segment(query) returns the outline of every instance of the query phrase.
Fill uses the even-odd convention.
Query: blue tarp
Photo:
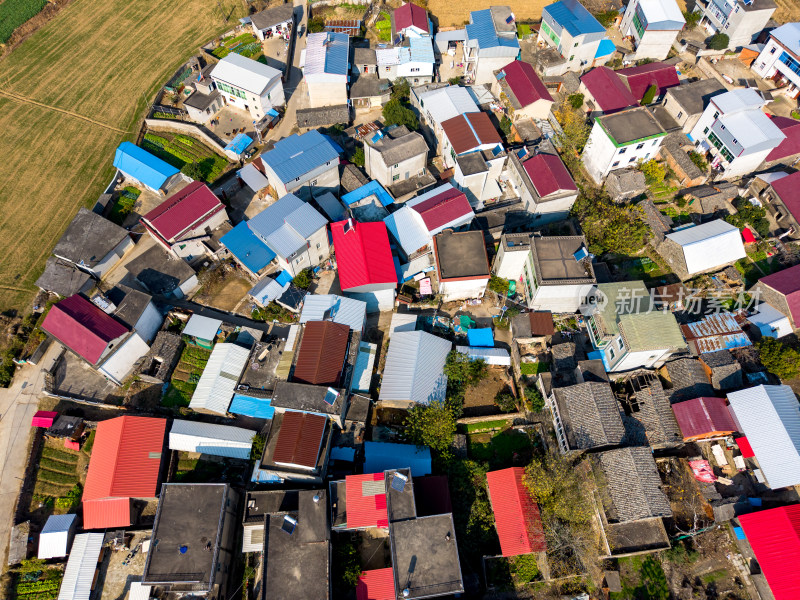
[[[253,139],[242,133],[238,133],[233,139],[224,149],[226,151],[230,150],[239,155],[243,154],[247,149],[253,142]]]
[[[267,266],[277,255],[251,231],[246,222],[241,222],[221,238],[220,242],[249,270],[255,274]]]
[[[494,342],[493,333],[491,328],[480,328],[476,329],[468,329],[467,334],[468,342],[469,346],[478,347],[494,347]]]
[[[599,350],[595,350],[588,353],[587,356],[589,360],[602,360],[605,369],[608,373],[610,367],[607,362],[605,353]]]
[[[341,200],[347,204],[348,206],[365,198],[371,195],[375,194],[384,207],[394,203],[394,200],[378,181],[373,180],[357,189],[342,196]]]
[[[268,115],[274,118],[279,116],[279,112],[272,108],[271,108],[267,110],[267,115]]]
[[[431,474],[431,460],[430,447],[418,447],[414,445],[365,441],[364,446],[365,458],[364,473],[379,473],[390,469],[409,468],[413,477],[418,477]]]
[[[275,281],[282,286],[290,283],[293,279],[292,275],[288,271],[284,270],[275,278]]]
[[[143,149],[130,142],[122,142],[116,151],[113,165],[123,173],[154,190],[159,190],[169,178],[178,173],[179,169],[174,167]]]
[[[262,419],[272,419],[275,410],[271,405],[271,399],[262,399],[240,394],[235,394],[228,410],[231,413]]]
[[[354,461],[355,453],[355,449],[346,447],[333,447],[330,452],[330,459],[335,460],[340,460],[352,462]]]

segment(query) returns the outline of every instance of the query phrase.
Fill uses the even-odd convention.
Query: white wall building
[[[659,247],[659,251],[667,260],[681,279],[689,278],[701,273],[716,271],[746,256],[740,232],[738,228],[721,219],[679,230],[666,235],[664,243]],[[674,248],[674,253],[670,247]]]
[[[349,50],[349,35],[341,33],[323,32],[307,34],[305,53],[301,59],[304,76],[307,86],[311,108],[347,104],[348,98]]]
[[[250,16],[251,25],[256,36],[262,41],[271,37],[280,35],[285,36],[291,35],[294,23],[294,7],[293,3],[287,3],[268,8]]]
[[[750,44],[753,40],[766,26],[778,6],[773,0],[753,0],[749,1],[741,0],[701,0],[695,3],[695,10],[702,13],[700,24],[711,35],[718,33],[723,33],[729,36],[729,48],[736,48]]]
[[[416,132],[403,131],[403,135],[394,136],[392,131],[375,141],[371,138],[364,140],[365,160],[364,167],[369,177],[388,187],[402,180],[417,177],[426,173],[427,169],[428,147],[422,135]]]
[[[211,77],[217,87],[229,104],[248,111],[256,121],[261,120],[271,108],[283,106],[285,102],[281,72],[274,68],[232,52],[220,61],[211,73]]]
[[[483,10],[470,12],[470,22],[466,27],[466,40],[464,44],[465,76],[469,83],[481,85],[495,81],[494,72],[504,67],[516,59],[520,50],[514,17],[509,6],[493,6]]]
[[[194,421],[175,419],[172,424],[169,435],[169,449],[173,450],[248,460],[251,453],[252,441],[256,431],[230,426]]]
[[[435,151],[442,132],[441,123],[463,114],[480,112],[480,109],[466,87],[458,86],[446,86],[418,94],[412,89],[412,103],[418,108],[420,115],[420,124],[427,129],[428,139]]]
[[[786,83],[788,87],[783,91],[791,98],[797,98],[800,93],[800,23],[787,23],[771,31],[769,40],[750,68],[765,79],[771,79],[779,83]]]
[[[578,0],[561,0],[543,8],[542,15],[542,22],[536,42],[553,48],[562,56],[563,62],[548,69],[544,74],[549,76],[562,74],[568,71],[580,71],[605,64],[615,50],[614,44],[606,38],[606,30]]]
[[[66,514],[62,515],[51,515],[47,520],[39,536],[38,554],[37,555],[39,559],[44,559],[59,558],[67,556],[76,530],[77,522],[77,515],[73,514]]]
[[[531,155],[527,148],[509,153],[508,179],[517,194],[523,202],[526,210],[534,215],[535,225],[539,226],[567,218],[568,214],[578,195],[577,186],[558,155],[542,153]]]
[[[633,58],[637,60],[648,58],[656,60],[662,60],[666,59],[674,41],[685,25],[685,21],[680,8],[675,0],[631,0],[628,4],[621,23],[620,28],[623,35],[632,37],[636,48]]]

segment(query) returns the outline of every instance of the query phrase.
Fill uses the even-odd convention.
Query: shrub
[[[509,564],[513,575],[518,584],[525,584],[536,580],[540,575],[536,558],[534,554],[527,554],[514,557],[509,560]]]
[[[359,146],[355,150],[353,154],[350,159],[351,162],[357,166],[363,167],[365,163],[365,155],[363,147]]]
[[[530,404],[531,410],[534,412],[540,412],[544,410],[545,406],[545,401],[538,388],[535,386],[528,386],[525,390],[525,394],[526,398]]]
[[[190,178],[196,181],[202,181],[203,179],[202,172],[197,162],[193,161],[191,163],[187,163],[181,170],[181,172]]]
[[[306,269],[297,274],[292,283],[297,287],[301,289],[307,290],[310,285],[311,285],[312,281],[311,273],[310,269]]]
[[[711,38],[707,44],[708,48],[714,50],[724,50],[728,48],[729,44],[729,35],[722,33],[718,33],[711,37]]]
[[[639,165],[639,169],[645,176],[648,183],[653,184],[661,183],[664,179],[666,175],[666,168],[660,163],[654,159],[650,159],[650,160],[643,162]]]
[[[349,542],[334,544],[332,561],[333,565],[332,572],[334,576],[333,585],[335,591],[343,597],[346,596],[354,590],[362,573],[358,549],[353,543]]]
[[[314,17],[308,20],[308,33],[315,33],[322,32],[325,26],[325,22],[323,18],[319,17]]]
[[[755,205],[749,201],[738,196],[733,202],[734,206],[737,210],[736,214],[725,217],[727,222],[741,229],[747,225],[751,225],[762,238],[768,237],[770,228],[769,222],[766,218],[766,211],[763,207]]]
[[[641,105],[647,105],[651,104],[654,100],[656,96],[658,90],[657,86],[654,84],[648,88],[643,96],[641,101]]]
[[[420,446],[427,446],[440,457],[446,459],[450,457],[451,447],[456,431],[456,421],[450,409],[441,402],[432,402],[428,405],[416,404],[409,412],[404,424],[405,436],[410,442]]]
[[[703,15],[699,12],[684,11],[683,15],[686,22],[686,30],[693,30],[698,24]]]
[[[504,296],[508,293],[509,287],[509,281],[510,280],[493,275],[489,279],[488,288],[493,291],[502,296]]]
[[[417,118],[413,111],[407,107],[397,98],[393,98],[384,106],[382,112],[386,125],[405,125],[411,130],[417,130],[419,125]]]
[[[704,157],[698,152],[693,150],[688,153],[690,159],[700,170],[705,172],[708,168],[708,164]]]
[[[391,97],[393,99],[397,99],[404,103],[408,101],[410,97],[410,85],[406,79],[401,77],[396,79],[392,82]]]
[[[790,379],[796,377],[800,374],[800,352],[797,350],[771,337],[764,336],[756,344],[761,362],[767,370],[782,379]]]
[[[583,106],[584,100],[584,94],[580,93],[574,93],[567,97],[567,100],[573,109],[579,109]]]
[[[506,138],[510,136],[512,127],[512,122],[507,115],[503,115],[503,116],[500,122],[500,128],[502,132]]]
[[[448,83],[455,86],[460,85],[461,81],[462,78],[459,76],[455,76],[448,79]]]
[[[251,454],[251,460],[256,460],[260,459],[263,453],[266,442],[266,436],[259,433],[254,436],[252,441]]]
[[[503,389],[494,397],[494,403],[502,412],[509,413],[517,410],[517,406],[516,399],[508,389]]]
[[[594,15],[603,27],[607,28],[612,25],[612,24],[619,14],[619,12],[612,10],[607,10]]]
[[[649,230],[647,224],[643,221],[641,208],[634,206],[628,206],[615,203],[603,194],[588,195],[585,191],[574,204],[571,213],[574,217],[578,218],[589,243],[591,252],[598,254],[608,251],[624,255],[632,255],[640,251],[644,244],[645,238]]]

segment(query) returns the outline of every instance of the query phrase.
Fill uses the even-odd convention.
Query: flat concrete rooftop
[[[644,107],[638,107],[598,118],[602,125],[618,145],[622,145],[660,134],[666,135],[665,131],[650,111]]]
[[[534,265],[538,279],[542,284],[567,282],[568,283],[595,283],[594,275],[590,266],[586,266],[586,260],[578,262],[573,255],[585,245],[585,239],[581,236],[556,236],[552,237],[532,237]]]
[[[483,231],[454,232],[446,231],[434,236],[434,242],[436,251],[438,270],[440,279],[446,279],[466,277],[488,277],[490,272]]]

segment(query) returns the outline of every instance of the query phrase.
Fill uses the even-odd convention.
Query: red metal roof
[[[796,568],[800,561],[800,504],[794,504],[739,516],[739,521],[764,575],[776,600],[796,600],[800,594],[800,569]]]
[[[425,9],[412,3],[406,3],[396,9],[393,14],[396,32],[400,32],[410,26],[414,26],[426,32],[430,33],[428,22],[427,13]]]
[[[101,529],[121,527],[126,527],[131,525],[131,501],[129,497],[120,497],[118,498],[104,498],[86,501],[88,500],[83,500],[83,529]]]
[[[576,185],[570,174],[561,160],[557,155],[541,153],[535,155],[524,162],[523,166],[531,181],[540,197],[545,197],[559,191],[577,191]]]
[[[796,220],[800,220],[800,171],[774,181],[771,184],[773,189],[788,210]]]
[[[469,200],[463,192],[452,187],[412,207],[422,218],[429,232],[433,231],[464,216],[473,213]]]
[[[794,325],[800,324],[800,265],[796,265],[761,278],[760,283],[765,284],[779,293],[784,295],[790,311],[792,320]]]
[[[273,454],[273,462],[289,464],[312,468],[316,466],[327,421],[326,417],[319,415],[289,411],[284,413],[279,434]]]
[[[581,81],[594,99],[598,109],[607,114],[619,111],[627,107],[637,106],[638,102],[631,92],[614,71],[606,67],[602,66],[593,69],[581,77]]]
[[[441,125],[456,154],[461,154],[477,148],[482,145],[497,144],[502,143],[498,133],[487,114],[482,112],[462,114],[442,122]]]
[[[100,422],[97,427],[83,495],[84,509],[84,522],[103,523],[105,511],[110,511],[109,503],[97,503],[92,501],[114,498],[125,499],[132,498],[152,498],[156,496],[167,421],[162,419],[126,415]],[[96,524],[95,528],[110,527],[119,525],[115,524]],[[115,506],[113,514],[119,515],[120,508]]]
[[[356,589],[356,600],[396,600],[396,595],[394,581],[393,568],[387,568],[363,571],[358,581]]]
[[[346,324],[335,323],[331,321],[309,321],[305,326],[298,354],[293,377],[294,381],[307,384],[331,386],[338,387],[348,346],[350,327]]]
[[[543,99],[550,102],[554,102],[546,87],[535,72],[531,64],[516,60],[500,70],[505,74],[505,80],[519,103],[523,108],[539,100]]]
[[[727,405],[725,399],[713,397],[701,397],[690,400],[673,404],[672,408],[681,431],[685,440],[715,435],[727,435],[739,429],[731,415]]]
[[[345,481],[347,529],[352,529],[374,527],[388,527],[388,519],[386,493],[385,492],[384,473],[373,473],[375,474],[352,475],[346,477]]]
[[[744,227],[741,231],[744,243],[755,243],[756,241],[755,237],[752,231],[748,227]]]
[[[544,551],[546,546],[541,519],[538,507],[531,497],[523,482],[524,468],[514,467],[487,473],[488,490],[494,513],[496,528],[500,542],[502,555],[506,557]]]
[[[656,97],[665,93],[668,88],[680,85],[676,68],[673,64],[654,62],[638,66],[621,69],[615,72],[627,85],[637,102],[642,100],[646,92],[652,85],[656,85],[658,89]]]
[[[352,290],[357,287],[379,284],[397,284],[397,278],[385,223],[381,221],[361,223],[352,220],[332,223],[331,229],[336,258],[340,286],[343,291]],[[345,234],[345,226],[351,223],[348,230]]]
[[[769,162],[800,154],[800,121],[792,118],[776,116],[772,116],[773,123],[779,128],[786,137],[781,143],[768,154],[765,160]]]
[[[51,426],[58,415],[58,412],[52,411],[37,411],[32,418],[31,427],[44,427],[46,428]]]
[[[203,182],[193,182],[169,198],[141,218],[147,226],[165,240],[170,243],[180,239],[180,235],[191,229],[199,227],[212,216],[225,209],[221,202]]]
[[[748,439],[744,436],[741,437],[737,438],[736,437],[735,441],[744,458],[754,458],[755,454],[750,444]]]
[[[129,329],[82,296],[76,294],[65,299],[52,306],[42,324],[42,328],[74,352],[92,364],[98,362],[109,343],[127,333]]]

